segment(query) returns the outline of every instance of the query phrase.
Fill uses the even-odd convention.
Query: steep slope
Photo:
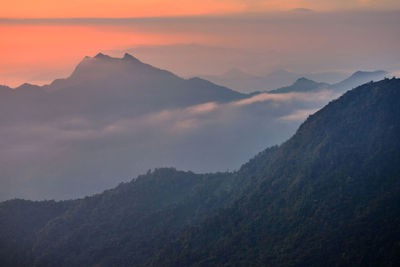
[[[265,151],[243,166],[240,172],[241,176],[250,177],[257,181],[250,191],[228,209],[189,231],[172,246],[168,247],[155,263],[174,266],[185,265],[230,265],[311,266],[397,266],[400,262],[400,165],[400,80],[393,79],[364,85],[347,93],[307,119],[294,136],[279,148]]]
[[[53,203],[49,212],[44,202],[30,202],[10,201],[0,204],[0,222],[4,222],[0,228],[0,263],[5,265],[70,266],[152,265],[159,266],[207,266],[214,265],[237,266],[324,266],[328,265],[375,266],[379,265],[396,266],[400,263],[400,155],[400,79],[387,79],[376,83],[369,83],[348,92],[307,119],[294,136],[281,146],[267,149],[247,163],[237,172],[200,175],[168,169],[156,170],[102,194],[75,201]],[[33,214],[43,214],[37,223],[31,224],[20,219]],[[13,253],[8,247],[19,247],[23,250]],[[21,237],[20,232],[26,232],[27,240]]]
[[[54,202],[37,202],[14,200],[0,203],[0,266],[12,265],[23,266],[29,265],[46,266],[69,266],[118,265],[143,264],[148,261],[155,251],[160,250],[166,242],[189,225],[196,225],[206,216],[213,214],[230,202],[232,195],[232,184],[236,176],[229,173],[206,174],[202,175],[163,168],[155,170],[139,177],[128,183],[121,184],[116,188],[97,195],[74,201]]]
[[[37,238],[37,232],[45,226],[47,222],[63,214],[69,208],[75,206],[75,201],[62,202],[48,201],[36,202],[21,200],[14,200],[0,203],[0,266],[25,266],[33,263],[33,256],[31,252],[34,243]]]

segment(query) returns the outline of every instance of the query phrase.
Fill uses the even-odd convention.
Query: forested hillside
[[[400,260],[400,79],[386,79],[379,82],[366,84],[348,92],[307,119],[292,138],[280,146],[269,148],[259,154],[234,173],[197,174],[169,169],[157,169],[101,194],[73,201],[55,202],[35,202],[16,200],[0,203],[0,266],[52,266],[207,266],[219,265],[226,266],[399,266]]]

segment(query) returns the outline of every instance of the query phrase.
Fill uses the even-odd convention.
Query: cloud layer
[[[0,127],[0,199],[19,197],[36,199],[51,198],[61,199],[79,197],[112,187],[122,181],[126,181],[151,168],[169,166],[201,172],[222,171],[235,169],[255,154],[268,146],[280,143],[287,139],[307,116],[335,96],[327,91],[315,94],[301,93],[281,95],[260,94],[246,100],[222,104],[211,102],[180,109],[169,109],[132,117],[115,118],[105,121],[78,115],[42,122],[23,122]]]

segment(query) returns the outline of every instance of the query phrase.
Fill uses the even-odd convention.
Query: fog
[[[16,124],[0,126],[0,184],[0,196],[2,200],[16,197],[32,199],[64,199],[80,197],[110,188],[123,181],[127,181],[151,168],[172,166],[180,169],[204,172],[235,170],[257,153],[269,146],[281,143],[291,136],[302,121],[310,114],[335,97],[330,91],[311,94],[303,93],[294,93],[283,95],[262,94],[243,100],[222,104],[212,102],[176,109],[167,109],[142,115],[104,121],[96,117],[76,116],[56,118],[42,122],[22,121]]]
[[[234,171],[259,152],[270,146],[279,144],[287,140],[307,117],[346,90],[373,79],[381,79],[385,73],[358,73],[338,84],[330,85],[308,93],[306,88],[296,88],[296,83],[290,88],[294,91],[282,94],[274,93],[243,94],[198,78],[184,79],[168,71],[151,66],[128,54],[116,59],[100,53],[94,57],[85,57],[77,66],[70,76],[41,87],[27,84],[15,89],[0,86],[0,118],[2,122],[0,129],[0,200],[13,198],[40,199],[68,199],[90,195],[115,186],[121,182],[128,181],[150,169],[161,167],[171,167],[198,172]],[[311,86],[314,82],[301,79]],[[295,92],[300,89],[304,92]]]

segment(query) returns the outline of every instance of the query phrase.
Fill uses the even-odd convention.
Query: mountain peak
[[[125,53],[123,57],[121,58],[112,57],[108,55],[106,55],[100,52],[94,58],[94,59],[107,60],[114,60],[119,61],[117,60],[132,62],[140,62],[139,60],[130,54],[129,53]],[[86,56],[85,59],[91,59],[91,58]]]
[[[128,53],[125,53],[122,59],[124,61],[134,62],[138,62],[140,63],[141,61],[135,57]]]
[[[128,60],[129,58],[129,60],[134,59],[135,59],[131,54],[127,53],[125,53],[123,57],[123,59],[124,59]]]
[[[304,77],[300,77],[302,78],[298,78],[295,83],[316,83],[316,82],[311,80]]]
[[[290,86],[282,87],[268,92],[273,93],[279,93],[300,92],[304,92],[315,91],[323,89],[323,88],[328,86],[328,84],[324,83],[315,82],[315,81],[308,79],[304,77],[302,77],[298,79]]]
[[[101,53],[99,53],[93,58],[100,59],[110,59],[111,57],[100,52]]]
[[[40,89],[40,86],[31,84],[29,83],[23,83],[23,84],[15,88],[15,89],[20,91],[23,90],[27,90]]]
[[[149,67],[136,58],[126,52],[123,57],[119,58],[110,56],[100,52],[94,57],[87,56],[78,64],[71,76],[75,78],[78,77],[86,78],[91,77],[90,79],[94,77],[102,77],[101,73],[108,75],[112,73],[117,74],[129,70],[129,65],[135,65],[135,67],[140,66],[149,69]]]
[[[376,71],[358,71],[352,74],[351,76],[344,80],[336,84],[332,85],[332,88],[338,90],[343,90],[347,88],[353,88],[361,84],[363,84],[372,81],[376,81],[384,79],[387,74],[388,76],[388,72],[382,70],[378,70]]]

